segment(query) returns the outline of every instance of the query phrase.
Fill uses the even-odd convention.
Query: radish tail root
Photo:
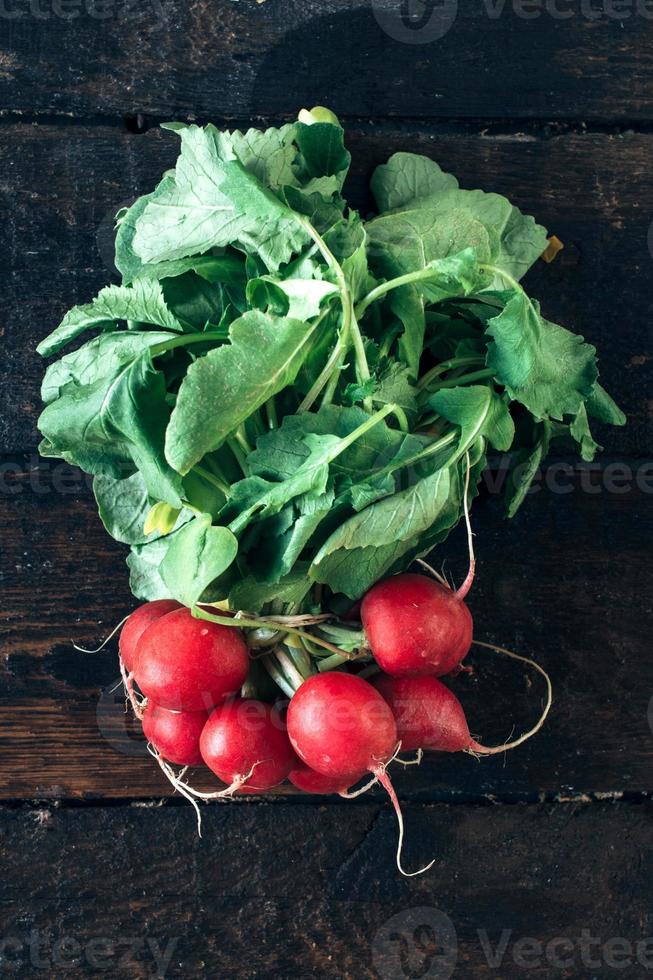
[[[466,469],[463,498],[464,515],[467,533],[469,556],[469,566],[467,575],[464,581],[460,587],[455,593],[457,599],[464,600],[471,588],[475,577],[476,561],[473,542],[473,535],[469,512],[469,505],[468,496],[469,492],[470,472],[471,467],[469,453],[468,451],[465,456],[466,460]]]
[[[396,859],[397,868],[401,874],[406,877],[411,877],[419,875],[429,870],[435,862],[435,860],[430,861],[427,865],[416,871],[408,872],[402,867],[401,858],[403,846],[404,832],[404,826],[401,808],[395,790],[384,766],[380,766],[374,773],[388,794],[392,803],[396,813],[399,831]]]
[[[545,706],[539,719],[535,726],[518,738],[503,745],[494,747],[484,747],[473,740],[467,751],[471,754],[478,755],[492,755],[511,750],[521,745],[541,730],[551,709],[553,698],[552,686],[550,678],[547,672],[533,660],[497,645],[482,641],[474,640],[474,644],[504,655],[527,664],[533,668],[542,675],[546,682],[547,694]]]
[[[343,791],[338,794],[342,799],[353,799],[362,795],[371,789],[378,781],[376,776],[375,776],[356,791]]]
[[[130,613],[121,620],[101,643],[97,648],[91,649],[84,648],[78,645],[73,641],[71,641],[73,648],[79,652],[91,654],[97,653],[104,649],[105,647],[121,628],[129,617]]]
[[[189,802],[193,807],[196,813],[198,837],[202,836],[201,829],[202,821],[200,809],[196,800],[186,789],[186,785],[181,778],[186,772],[186,768],[182,769],[179,775],[175,774],[171,766],[167,763],[153,746],[148,742],[147,747],[148,752],[154,757],[166,778],[175,790]]]
[[[135,716],[138,720],[142,721],[145,707],[147,703],[147,699],[140,699],[134,690],[133,683],[133,673],[128,673],[121,657],[119,661],[122,680],[126,695],[130,703]]]

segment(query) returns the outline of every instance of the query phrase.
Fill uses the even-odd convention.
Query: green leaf
[[[570,425],[569,430],[571,436],[579,445],[582,459],[590,463],[595,457],[597,451],[601,451],[602,447],[594,441],[590,429],[585,405],[582,405],[578,413]]]
[[[405,208],[424,198],[458,188],[458,181],[453,175],[446,173],[431,159],[422,155],[403,152],[399,152],[392,155],[386,164],[378,166],[371,177],[370,186],[380,212],[386,212],[401,208]]]
[[[66,385],[59,398],[46,406],[39,420],[39,428],[49,445],[50,454],[58,455],[92,473],[104,473],[115,476],[125,475],[119,468],[116,473],[115,452],[118,446],[122,457],[127,456],[141,472],[149,493],[154,500],[164,500],[176,507],[181,507],[181,479],[165,462],[163,450],[165,428],[169,417],[164,378],[153,366],[150,355],[148,350],[137,359],[88,385],[77,386],[73,383]]]
[[[169,536],[161,537],[144,544],[133,544],[130,553],[127,557],[127,564],[130,571],[130,588],[135,597],[148,601],[163,598],[174,598],[175,596],[162,579],[160,572],[160,566],[169,549],[174,538],[174,534]]]
[[[37,350],[42,356],[49,356],[87,330],[93,328],[112,329],[119,320],[133,321],[157,325],[175,332],[184,332],[184,326],[167,306],[161,286],[156,280],[138,280],[131,286],[106,286],[91,303],[74,307],[68,312],[58,327],[38,345]]]
[[[168,172],[159,183],[154,191],[137,199],[129,208],[122,209],[117,216],[117,228],[115,246],[115,264],[123,278],[123,283],[127,284],[140,275],[144,270],[144,262],[134,253],[133,242],[136,229],[136,223],[149,203],[157,193],[167,191],[174,186],[174,176]]]
[[[247,296],[250,303],[260,309],[266,309],[270,312],[276,312],[291,318],[305,321],[319,315],[323,303],[327,298],[335,296],[338,291],[336,286],[328,281],[316,279],[289,279],[277,280],[269,275],[248,281]],[[276,306],[275,310],[270,310],[270,306]],[[283,298],[281,302],[278,293]]]
[[[593,392],[597,377],[595,349],[579,336],[554,323],[547,321],[540,315],[538,306],[520,291],[513,294],[500,314],[489,321],[487,331],[492,340],[488,347],[487,364],[494,372],[496,380],[505,386],[511,398],[524,404],[537,419],[562,419],[565,414],[577,415],[582,404]]]
[[[419,375],[419,367],[424,344],[425,326],[424,300],[415,285],[407,285],[394,290],[390,293],[390,306],[392,311],[399,319],[403,327],[403,332],[398,341],[398,350],[399,356],[408,367],[410,377],[416,381]]]
[[[621,426],[625,424],[627,420],[626,416],[603,387],[597,382],[594,387],[586,402],[586,409],[588,414],[603,423]]]
[[[505,401],[490,386],[479,385],[467,387],[459,387],[444,389],[430,396],[427,403],[437,414],[461,428],[461,437],[457,452],[461,454],[474,445],[480,437],[485,437],[498,451],[507,451],[512,443],[515,431],[514,424]]]
[[[342,440],[338,436],[306,434],[303,439],[309,453],[294,471],[280,482],[273,483],[258,476],[249,477],[234,485],[230,499],[220,516],[222,521],[235,530],[244,528],[255,515],[260,519],[276,514],[290,501],[302,495],[320,496],[325,493],[329,476],[329,464],[339,451]]]
[[[317,413],[307,412],[286,416],[279,428],[259,437],[255,451],[246,458],[248,474],[275,481],[281,481],[291,478],[310,455],[310,449],[305,437],[309,434],[337,436],[341,440],[352,433],[370,417],[361,407],[325,406]],[[420,451],[426,444],[426,440],[391,429],[384,420],[369,430],[330,463],[331,472],[338,477],[343,476],[354,482],[363,482],[372,470],[380,469],[398,456],[403,448],[407,457]]]
[[[221,134],[222,139],[229,142],[236,157],[247,171],[252,174],[264,185],[276,191],[288,184],[294,184],[296,180],[293,166],[297,153],[295,144],[296,128],[295,124],[288,124],[280,128],[269,128],[263,131],[251,129],[244,133],[237,131]]]
[[[327,122],[317,122],[310,125],[302,123],[297,123],[297,143],[302,155],[304,168],[307,175],[312,178],[326,176],[337,176],[340,189],[342,187],[350,165],[351,157],[344,145],[344,135],[341,127]]]
[[[375,284],[369,272],[367,257],[367,237],[365,227],[357,214],[352,214],[346,219],[340,221],[332,227],[324,237],[326,243],[340,264],[342,268],[354,302],[363,296]]]
[[[116,373],[124,366],[132,362],[149,348],[173,339],[179,335],[167,332],[158,332],[118,331],[114,333],[103,334],[88,342],[77,350],[65,355],[47,368],[41,388],[41,398],[47,405],[59,397],[66,385],[73,383],[77,386],[84,386],[92,384],[101,378],[110,377]]]
[[[292,604],[299,603],[311,588],[312,583],[308,575],[308,564],[297,562],[291,572],[275,583],[258,582],[253,576],[247,576],[235,585],[229,593],[229,605],[231,609],[248,611],[254,613],[259,613],[267,604],[275,601]]]
[[[173,468],[184,474],[207,453],[217,449],[238,426],[272,396],[293,382],[307,353],[313,329],[301,321],[271,317],[258,311],[250,311],[232,323],[230,329],[230,343],[214,349],[191,365],[181,385],[166,436],[166,457]]]
[[[287,507],[275,517],[256,526],[257,533],[254,537],[253,542],[246,545],[248,552],[247,561],[257,580],[270,583],[277,582],[288,574],[325,517],[330,514],[334,501],[334,494],[332,490],[326,489],[318,494],[311,492],[298,497]]]
[[[243,286],[246,280],[245,263],[238,253],[228,251],[220,255],[211,255],[193,256],[186,258],[144,265],[140,274],[141,278],[153,278],[161,280],[181,276],[189,272],[194,272],[208,283],[238,286]]]
[[[552,425],[548,422],[536,422],[528,416],[520,427],[518,434],[520,445],[513,457],[505,492],[505,503],[507,515],[510,519],[514,516],[525,499],[542,462],[548,453],[552,434]]]
[[[328,539],[318,552],[311,567],[311,575],[316,581],[329,585],[335,592],[343,592],[351,598],[358,598],[392,567],[401,557],[415,546],[424,533],[438,529],[445,533],[459,518],[458,482],[452,483],[452,470],[444,467],[405,490],[400,491],[373,504],[343,523]]]
[[[108,533],[117,541],[131,545],[145,543],[148,539],[143,530],[145,518],[151,505],[146,486],[140,473],[136,472],[130,477],[123,479],[117,479],[101,474],[94,477],[93,490],[98,507],[100,517]]]
[[[308,243],[308,236],[294,214],[238,160],[233,150],[214,127],[189,126],[180,130],[182,145],[175,172],[174,184],[159,188],[136,221],[136,231],[133,243],[136,254],[145,262],[171,260],[206,251],[212,247],[232,245],[260,256],[270,269],[276,269]]]
[[[438,165],[424,157],[403,153],[394,155],[385,166],[378,168],[372,179],[372,188],[382,211],[393,209],[391,214],[383,215],[368,225],[369,237],[397,250],[402,240],[409,241],[413,235],[422,240],[426,250],[425,261],[446,256],[467,246],[475,247],[480,261],[491,262],[518,280],[542,254],[548,243],[546,230],[500,195],[479,190],[461,190],[455,178],[441,171]],[[412,268],[418,268],[413,250]]]
[[[164,583],[174,598],[190,607],[198,601],[213,582],[233,563],[238,551],[238,541],[228,528],[212,526],[210,517],[205,515],[192,521],[175,534],[161,562],[160,573]]]

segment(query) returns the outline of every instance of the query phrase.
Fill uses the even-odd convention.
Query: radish
[[[397,741],[396,727],[392,713],[383,699],[367,682],[353,675],[336,672],[328,672],[308,678],[298,689],[289,703],[287,721],[290,740],[300,758],[312,769],[326,776],[352,782],[357,781],[366,771],[374,771],[388,762],[394,751]]]
[[[313,794],[341,794],[346,792],[353,781],[337,777],[326,776],[299,762],[288,774],[289,781],[297,788],[306,793]]]
[[[455,695],[443,683],[433,676],[407,677],[398,678],[384,675],[374,678],[371,682],[388,703],[394,715],[402,750],[408,751],[420,748],[433,751],[455,752],[469,750],[481,753],[491,752],[472,739],[461,703]]]
[[[119,654],[128,673],[133,670],[136,647],[141,635],[148,626],[159,618],[176,609],[181,608],[180,603],[171,599],[162,599],[148,602],[140,606],[129,615],[122,628],[119,640]]]
[[[480,744],[471,736],[462,705],[454,693],[434,676],[407,677],[377,676],[371,682],[391,708],[396,724],[402,750],[420,749],[447,752],[467,751],[471,754],[492,755],[515,748],[540,730],[552,705],[552,686],[548,674],[534,661],[501,647],[481,641],[474,641],[476,645],[502,654],[527,664],[535,669],[544,677],[547,687],[547,699],[540,719],[533,728],[515,740],[496,747],[487,747]]]
[[[194,618],[189,609],[182,607],[159,618],[144,630],[137,646],[133,674],[143,694],[161,707],[179,711],[196,711],[207,710],[219,704],[227,697],[237,692],[247,677],[249,661],[247,647],[239,630]]]
[[[144,735],[162,757],[170,762],[183,766],[196,766],[202,763],[200,748],[200,736],[209,716],[207,711],[187,712],[172,711],[149,701],[144,709],[142,723]]]
[[[473,620],[460,591],[455,592],[445,585],[421,574],[404,573],[381,581],[371,588],[364,598],[361,607],[361,617],[368,643],[376,661],[384,672],[395,677],[413,677],[428,674],[439,676],[450,672],[464,659],[472,644]]]
[[[285,725],[278,711],[268,704],[252,699],[235,698],[216,709],[210,716],[203,730],[200,741],[200,749],[204,762],[222,781],[228,784],[228,789],[212,795],[229,795],[236,791],[258,792],[270,789],[283,781],[297,762],[289,740]]]
[[[298,688],[290,702],[287,716],[288,732],[292,746],[305,764],[325,777],[348,784],[358,780],[366,772],[372,772],[388,793],[395,809],[399,826],[397,866],[402,874],[407,874],[400,865],[404,831],[401,809],[386,768],[393,758],[397,745],[397,728],[391,710],[383,698],[368,682],[357,676],[339,672],[328,672],[311,676]],[[418,874],[432,866],[432,861],[428,866],[410,874]]]

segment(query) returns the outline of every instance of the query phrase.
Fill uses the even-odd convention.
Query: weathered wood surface
[[[559,460],[547,474],[546,482],[511,523],[504,521],[500,496],[487,492],[474,508],[479,564],[477,583],[470,598],[479,636],[533,655],[552,674],[556,705],[544,733],[517,751],[478,762],[467,756],[435,756],[396,778],[406,796],[426,800],[471,800],[491,796],[508,800],[599,793],[643,794],[653,789],[649,703],[653,695],[653,664],[648,650],[653,623],[650,578],[652,464],[606,461],[602,470],[592,473]],[[76,652],[70,642],[94,647],[132,606],[122,548],[110,541],[101,525],[84,479],[61,463],[28,471],[19,457],[1,475],[3,521],[0,692],[0,794],[3,798],[140,797],[166,793],[167,787],[124,714],[121,698],[108,693],[118,680],[115,643],[98,655]],[[472,730],[492,745],[531,725],[540,712],[544,692],[540,678],[512,662],[480,650],[472,658],[477,674],[452,682],[468,712]],[[447,568],[459,581],[464,573],[465,543],[461,528],[438,554],[449,557]]]
[[[354,160],[348,189],[352,202],[366,211],[372,206],[366,188],[371,170],[398,149],[409,149],[430,155],[459,176],[464,187],[480,186],[507,194],[567,243],[554,265],[540,264],[529,276],[529,287],[540,297],[547,315],[579,331],[599,348],[602,377],[630,415],[628,427],[599,434],[608,451],[643,455],[651,450],[653,366],[650,320],[650,284],[653,261],[647,240],[653,215],[653,183],[650,179],[653,135],[568,135],[549,138],[414,134],[403,129],[366,127],[347,134]],[[43,364],[33,348],[74,302],[86,302],[111,279],[111,222],[117,208],[150,189],[177,155],[177,139],[153,130],[140,137],[111,127],[27,126],[0,126],[0,166],[4,175],[1,191],[6,218],[7,247],[0,257],[0,292],[3,298],[3,362],[5,371],[0,393],[0,453],[34,450]]]
[[[454,118],[597,120],[601,122],[650,121],[653,117],[653,10],[647,0],[572,0],[554,3],[457,0],[402,6],[395,0],[276,0],[229,3],[219,0],[165,0],[41,1],[10,0],[3,6],[0,49],[4,112],[59,113],[89,116],[146,113],[157,115],[193,114],[227,118],[294,113],[298,97],[306,104],[327,103],[344,115],[379,119],[395,116],[423,119]],[[402,10],[413,10],[413,22],[407,19]]]
[[[118,980],[146,977],[330,978],[396,980],[407,977],[569,980],[578,977],[648,977],[653,961],[650,882],[653,871],[653,825],[650,805],[613,804],[494,807],[406,806],[408,837],[406,861],[413,868],[435,855],[437,863],[426,876],[402,880],[393,863],[397,827],[386,805],[254,805],[243,803],[205,808],[203,838],[197,838],[192,811],[182,807],[4,810],[0,826],[3,872],[0,968],[10,976],[88,977],[102,973]]]

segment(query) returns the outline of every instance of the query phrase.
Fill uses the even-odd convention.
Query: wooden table
[[[651,596],[651,312],[653,188],[653,11],[628,0],[519,4],[442,0],[436,22],[427,7],[418,31],[400,20],[398,0],[378,0],[374,10],[356,0],[268,0],[104,1],[11,0],[0,11],[0,147],[4,220],[0,476],[2,536],[1,892],[0,971],[12,976],[153,976],[239,977],[640,978],[653,970],[652,907],[653,674]],[[401,879],[394,867],[395,820],[385,798],[374,793],[351,803],[286,795],[207,807],[200,841],[190,807],[170,794],[117,701],[115,647],[96,655],[74,652],[70,640],[93,645],[131,606],[122,551],[102,530],[85,477],[36,455],[41,363],[33,347],[71,304],[87,301],[110,277],[110,220],[118,207],[148,189],[176,156],[176,140],[156,127],[168,118],[240,125],[284,120],[314,103],[329,104],[346,124],[354,162],[348,190],[358,207],[371,207],[365,186],[372,168],[398,148],[426,153],[457,174],[463,184],[507,193],[566,243],[554,266],[537,265],[528,281],[549,316],[575,328],[600,349],[602,377],[630,415],[627,428],[600,433],[606,451],[597,467],[562,458],[551,460],[538,490],[511,524],[503,519],[500,495],[489,487],[474,509],[480,574],[470,602],[480,635],[533,654],[552,675],[557,699],[549,724],[539,737],[505,758],[436,757],[397,778],[408,830],[406,862],[414,866],[435,855],[438,864],[422,878]],[[495,743],[531,722],[543,702],[537,677],[481,651],[473,656],[475,673],[456,682],[475,731]],[[460,578],[465,540],[457,533],[438,556]]]

